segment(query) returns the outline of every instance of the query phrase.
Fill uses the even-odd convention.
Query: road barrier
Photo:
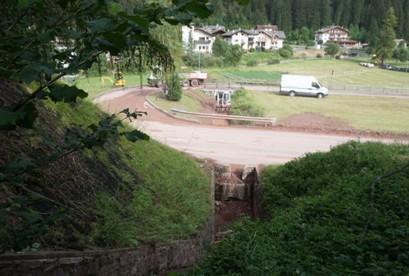
[[[277,120],[276,118],[260,117],[243,116],[233,115],[218,114],[210,113],[202,113],[190,112],[174,108],[173,107],[170,111],[175,113],[189,115],[201,118],[218,119],[222,119],[232,121],[243,121],[252,122],[263,123],[267,125],[275,125]]]

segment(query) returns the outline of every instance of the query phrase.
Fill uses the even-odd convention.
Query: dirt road
[[[359,139],[358,137],[322,134],[303,133],[266,129],[260,129],[241,127],[222,127],[207,125],[201,125],[178,120],[165,115],[148,104],[145,100],[146,95],[154,91],[148,90],[141,92],[136,89],[126,89],[103,95],[93,100],[104,109],[110,113],[119,111],[127,107],[148,112],[148,116],[134,122],[135,126],[149,134],[154,139],[173,148],[200,158],[209,158],[221,163],[242,165],[247,164],[257,165],[262,164],[281,164],[302,156],[309,152],[327,151],[332,147],[353,140]],[[360,141],[375,140],[389,142],[393,140],[365,138]]]

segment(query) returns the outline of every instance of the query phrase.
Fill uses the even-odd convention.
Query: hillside
[[[346,26],[348,27],[353,26],[353,31],[352,36],[356,39],[360,39],[367,40],[371,37],[366,35],[376,33],[382,25],[382,21],[385,14],[389,7],[393,7],[399,20],[397,28],[397,36],[409,40],[409,0],[396,0],[392,1],[382,0],[274,0],[251,0],[249,5],[243,7],[231,0],[227,1],[221,0],[212,0],[215,7],[215,13],[206,21],[212,24],[223,24],[229,27],[243,27],[247,26],[252,27],[256,24],[261,24],[270,23],[275,24],[287,32],[305,27],[316,30],[323,26],[333,24]]]
[[[230,236],[210,251],[208,258],[194,275],[407,275],[409,271],[409,262],[408,253],[409,247],[408,230],[409,189],[408,160],[409,147],[405,145],[386,145],[375,143],[362,143],[353,142],[333,148],[330,153],[313,153],[280,167],[267,167],[262,174],[263,201],[267,219],[262,221],[244,220],[237,224]]]
[[[133,246],[142,243],[167,241],[187,237],[195,233],[206,220],[210,209],[209,205],[208,178],[205,170],[190,158],[153,141],[140,141],[132,143],[122,138],[110,139],[105,145],[69,154],[57,161],[51,163],[45,162],[59,147],[70,143],[70,133],[79,125],[86,126],[97,123],[105,114],[87,101],[72,104],[47,102],[38,104],[39,114],[34,130],[20,128],[0,132],[0,165],[3,169],[0,173],[0,222],[4,227],[0,228],[0,251],[51,249],[79,249],[101,247]],[[2,81],[0,87],[0,103],[16,103],[23,93],[13,85]],[[29,167],[29,164],[42,164],[40,167],[23,174],[13,174],[13,168],[24,166]]]

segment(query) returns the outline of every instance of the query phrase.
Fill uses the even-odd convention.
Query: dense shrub
[[[279,50],[279,55],[283,58],[289,58],[293,56],[293,50],[291,46],[289,45],[284,45],[282,49]]]
[[[218,38],[214,41],[213,48],[212,47],[213,54],[215,57],[219,57],[222,61],[224,66],[235,66],[239,64],[243,54],[243,52],[242,48],[238,45],[231,45],[223,40]]]
[[[336,56],[339,53],[340,49],[339,45],[338,45],[334,43],[328,43],[325,48],[324,50],[326,55],[332,56]]]
[[[233,94],[232,99],[232,104],[230,109],[230,113],[231,115],[252,116],[257,117],[261,117],[264,115],[264,111],[261,107],[257,106],[257,105],[249,95],[247,91],[242,89],[242,90],[237,91]],[[243,124],[247,122],[239,122],[239,123]]]
[[[394,58],[402,62],[409,60],[409,49],[407,48],[400,47],[396,49],[395,49],[393,53],[393,58]]]
[[[257,66],[258,63],[257,60],[252,59],[247,61],[246,66],[251,67]]]
[[[267,63],[268,65],[279,64],[280,64],[280,61],[281,60],[272,58],[268,60]]]
[[[180,83],[180,79],[177,73],[173,72],[174,73],[169,74],[166,79],[167,88],[167,92],[166,96],[168,100],[174,101],[178,101],[181,99],[182,95],[182,91]]]
[[[200,68],[217,67],[222,67],[223,65],[223,61],[220,57],[216,57],[211,55],[205,54],[201,54],[199,59],[199,54],[188,54],[183,57],[183,63],[187,66],[194,67],[192,68],[197,68],[202,67]]]
[[[232,234],[211,251],[207,260],[202,264],[200,273],[206,275],[348,275],[407,275],[409,271],[409,177],[408,168],[396,174],[391,175],[373,186],[374,180],[379,176],[407,165],[409,152],[409,146],[371,143],[362,144],[354,142],[336,147],[329,153],[315,153],[277,168],[266,168],[262,176],[263,193],[265,197],[265,205],[273,218],[266,222],[244,220],[235,227]]]
[[[320,53],[319,52],[316,56],[316,58],[322,58],[324,56]]]

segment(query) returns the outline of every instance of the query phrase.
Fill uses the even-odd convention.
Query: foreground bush
[[[406,275],[409,271],[409,184],[408,162],[409,146],[385,145],[373,143],[362,144],[353,142],[337,147],[329,153],[320,153],[312,154],[276,169],[268,168],[264,171],[262,181],[265,197],[265,204],[272,218],[265,222],[244,220],[235,227],[233,234],[212,250],[208,258],[201,267],[200,274],[209,275],[351,275]],[[395,175],[387,172],[406,167]],[[377,183],[373,181],[383,175],[389,175]]]

